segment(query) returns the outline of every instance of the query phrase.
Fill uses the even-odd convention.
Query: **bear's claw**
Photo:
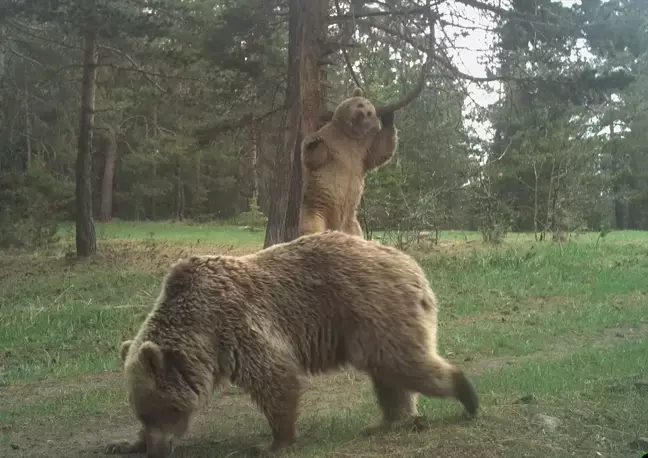
[[[117,442],[112,442],[106,445],[105,450],[105,454],[126,454],[143,453],[146,451],[146,447],[145,443],[139,441],[135,442],[129,441],[115,441]]]

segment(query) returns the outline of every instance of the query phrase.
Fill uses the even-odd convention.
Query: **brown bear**
[[[302,143],[302,191],[299,228],[299,234],[303,235],[330,230],[339,230],[363,238],[363,232],[357,218],[357,212],[364,189],[364,181],[366,173],[387,163],[392,157],[398,144],[397,131],[393,123],[394,113],[390,112],[378,115],[374,106],[363,94],[362,89],[356,88],[351,97],[343,101],[336,107],[331,120],[316,132],[306,135]]]
[[[272,246],[253,254],[242,256],[196,256],[177,262],[166,277],[159,298],[133,340],[124,342],[121,351],[132,407],[142,427],[136,440],[107,444],[107,453],[146,452],[149,458],[169,457],[176,440],[183,436],[199,408],[207,403],[219,382],[227,380],[247,391],[266,417],[272,431],[273,443],[255,450],[264,455],[278,455],[297,440],[296,423],[300,393],[299,375],[323,373],[349,365],[370,376],[384,421],[364,432],[381,430],[400,425],[422,425],[416,403],[417,395],[458,398],[468,413],[475,414],[480,403],[475,389],[464,373],[437,354],[437,301],[422,269],[413,258],[397,249],[337,231],[324,231]]]

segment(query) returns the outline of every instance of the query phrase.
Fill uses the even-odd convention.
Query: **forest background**
[[[377,105],[411,102],[395,114],[401,140],[393,162],[369,176],[360,214],[365,232],[394,231],[402,244],[449,229],[480,230],[485,241],[498,242],[510,231],[534,233],[537,240],[558,239],[573,232],[648,229],[648,10],[642,0],[555,2],[544,0],[370,1],[318,0],[10,0],[0,7],[0,246],[40,246],[55,239],[60,222],[76,220],[76,253],[82,257],[96,252],[94,221],[186,219],[197,222],[234,219],[241,225],[266,228],[265,245],[296,237],[300,182],[299,144],[304,132],[321,126],[321,113],[332,109],[358,84]],[[464,55],[478,55],[483,75],[463,69],[459,60]],[[463,47],[476,36],[493,38],[470,51]],[[489,105],[474,99],[479,90],[494,102]]]

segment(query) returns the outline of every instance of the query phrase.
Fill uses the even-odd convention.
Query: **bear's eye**
[[[360,103],[356,106],[360,109],[364,108],[364,104],[362,103]]]
[[[372,111],[367,111],[367,116],[369,117],[373,116],[373,115]]]

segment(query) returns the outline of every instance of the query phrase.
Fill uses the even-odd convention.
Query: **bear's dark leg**
[[[263,386],[253,390],[252,394],[254,399],[262,410],[271,428],[273,440],[270,445],[257,447],[257,453],[263,456],[278,456],[288,447],[295,443],[297,439],[296,422],[298,414],[298,406],[300,395],[299,381],[296,375],[288,375],[284,374],[276,374],[263,380]]]
[[[372,379],[374,391],[380,408],[383,414],[383,418],[381,424],[369,428],[365,430],[365,434],[371,435],[376,433],[383,432],[395,427],[399,428],[403,427],[418,430],[426,429],[428,424],[423,418],[418,415],[417,402],[417,393],[405,390],[397,386],[386,382],[373,375]]]
[[[393,423],[397,421],[402,420],[417,414],[416,396],[415,394],[386,383],[375,377],[372,378],[374,391],[381,409],[383,413],[384,421],[388,423]]]

